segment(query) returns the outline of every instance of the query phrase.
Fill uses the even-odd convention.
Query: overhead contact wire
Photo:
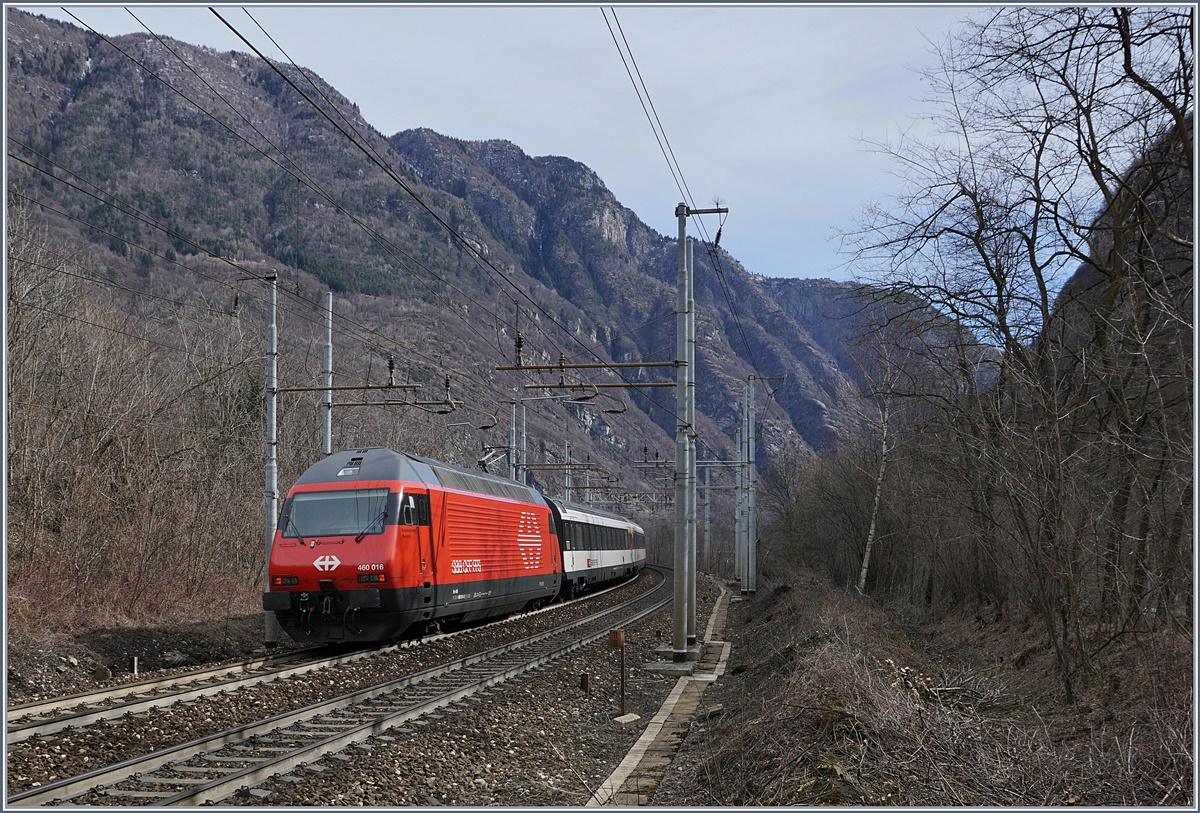
[[[211,6],[209,10],[286,82],[348,140],[382,170],[407,193],[475,258],[477,262],[490,269],[515,290],[573,341],[586,349],[586,345],[555,317],[547,311],[522,288],[518,286],[502,271],[489,261],[467,240],[447,223],[390,167],[375,158],[371,152],[334,120],[269,59]],[[618,373],[618,377],[631,386],[636,387],[636,383],[628,381]],[[593,352],[593,357],[602,363],[609,363]],[[659,404],[664,411],[671,412]]]

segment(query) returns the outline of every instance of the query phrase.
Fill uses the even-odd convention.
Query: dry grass
[[[244,579],[237,579],[227,574],[214,573],[203,578],[199,584],[171,581],[160,584],[150,599],[131,607],[125,602],[115,599],[110,590],[95,586],[61,590],[55,596],[51,606],[47,606],[45,585],[9,575],[6,600],[7,641],[10,646],[76,638],[103,628],[149,628],[247,615],[262,611],[258,600],[261,587]],[[50,580],[66,584],[68,579]]]
[[[1015,666],[1003,639],[974,624],[907,627],[867,600],[806,576],[797,585],[777,585],[733,606],[731,624],[734,655],[731,673],[714,687],[706,702],[723,706],[722,714],[695,725],[674,768],[660,788],[655,804],[991,806],[1004,805],[1187,805],[1192,803],[1192,707],[1190,642],[1165,636],[1156,642],[1132,642],[1107,653],[1106,667],[1123,675],[1119,681],[1099,680],[1071,707],[1056,702],[1056,679],[1036,653]]]

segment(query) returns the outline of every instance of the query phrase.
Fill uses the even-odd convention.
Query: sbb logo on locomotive
[[[324,555],[317,558],[313,563],[317,570],[327,572],[336,569],[341,563],[337,557],[332,555]]]

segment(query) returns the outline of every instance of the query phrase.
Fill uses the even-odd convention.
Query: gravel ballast
[[[626,710],[641,717],[632,723],[620,723],[620,654],[601,641],[525,676],[492,689],[483,701],[440,711],[431,717],[371,739],[340,754],[266,782],[220,804],[299,805],[581,805],[617,765],[671,689],[675,680],[644,670],[644,665],[661,659],[654,650],[670,640],[672,615],[669,607],[626,631]],[[322,670],[295,680],[277,681],[66,733],[60,737],[17,743],[8,755],[9,794],[293,709],[454,658],[530,631],[559,624],[576,611],[566,608],[467,632],[350,665]],[[702,579],[698,589],[699,619],[703,625],[720,589]],[[613,594],[613,598],[638,588],[631,585]],[[580,676],[587,674],[587,691]]]

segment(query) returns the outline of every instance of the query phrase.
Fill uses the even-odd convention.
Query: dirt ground
[[[154,627],[127,626],[94,629],[73,636],[62,633],[10,635],[6,646],[7,703],[12,705],[44,697],[90,690],[102,685],[133,680],[135,657],[139,676],[160,670],[183,669],[204,664],[241,660],[264,652],[264,615],[260,614],[223,619],[215,623],[194,623]],[[276,649],[281,650],[295,645],[280,631]]]
[[[1066,704],[1052,653],[1029,618],[997,617],[987,609],[937,619],[906,614],[800,570],[761,581],[759,591],[730,607],[730,673],[711,688],[705,706],[654,799],[661,805],[835,805],[908,806],[1193,805],[1193,653],[1191,637],[1178,631],[1119,636],[1097,653],[1088,674],[1077,674],[1075,702]]]

